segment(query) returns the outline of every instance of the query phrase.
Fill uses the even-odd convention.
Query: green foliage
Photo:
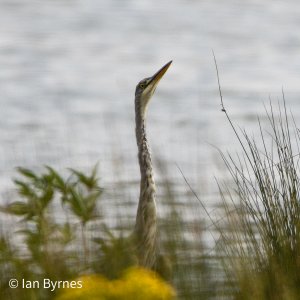
[[[98,255],[94,264],[94,270],[104,275],[108,278],[112,279],[116,279],[121,276],[124,270],[133,265],[137,265],[137,257],[135,251],[133,237],[124,237],[122,233],[118,237],[114,234],[105,226],[103,226],[103,237],[94,239],[95,243],[99,246],[97,248]]]
[[[11,215],[18,221],[13,232],[13,237],[9,239],[0,234],[0,273],[1,279],[0,292],[4,299],[52,299],[56,297],[56,291],[52,292],[46,289],[9,289],[8,284],[10,279],[37,281],[41,284],[44,277],[53,280],[71,281],[83,274],[96,273],[108,279],[114,280],[119,283],[125,271],[138,264],[135,250],[134,237],[124,229],[129,227],[128,224],[119,224],[119,230],[110,230],[102,218],[100,203],[102,192],[98,182],[96,166],[88,175],[71,168],[66,178],[49,166],[40,174],[27,169],[19,168],[19,178],[14,181],[17,188],[17,200],[1,207],[2,213]],[[166,182],[166,192],[164,197],[170,213],[159,223],[161,233],[160,250],[156,271],[164,277],[173,282],[177,288],[180,296],[184,299],[209,299],[206,282],[210,282],[210,277],[205,260],[202,256],[202,245],[196,259],[190,253],[191,242],[184,237],[184,232],[187,228],[177,210],[175,203],[175,197],[171,194],[172,184]],[[135,286],[139,280],[138,276],[133,283],[127,282],[133,291],[137,288],[143,289],[142,285]],[[201,236],[195,235],[195,242],[194,249],[201,244]],[[113,283],[107,283],[112,289],[114,294]],[[125,294],[129,292],[126,285]]]
[[[45,289],[8,289],[8,280],[12,278],[21,279],[41,281],[44,277],[54,280],[67,280],[72,278],[81,271],[89,267],[89,262],[86,258],[82,259],[82,253],[86,254],[86,224],[100,216],[97,212],[97,202],[100,198],[102,191],[98,184],[98,180],[96,176],[97,171],[96,166],[92,171],[91,175],[87,176],[77,170],[70,170],[70,176],[65,180],[57,171],[47,166],[43,174],[37,174],[30,170],[18,167],[20,178],[14,180],[20,200],[14,201],[0,208],[2,212],[19,218],[15,231],[15,236],[10,240],[0,235],[0,259],[1,281],[0,292],[8,299],[51,299],[54,293]],[[54,213],[59,203],[63,209],[58,219]],[[14,239],[21,239],[24,243],[15,243]],[[72,216],[72,222],[68,221],[70,212]],[[84,245],[78,250],[78,244]],[[78,231],[82,233],[78,239]]]
[[[244,132],[244,140],[243,145],[244,159],[239,158],[235,160],[232,156],[223,157],[235,183],[235,194],[227,188],[222,188],[222,193],[227,222],[224,227],[220,229],[222,233],[221,251],[225,257],[224,261],[229,276],[232,280],[232,289],[236,288],[235,299],[299,299],[300,291],[300,203],[299,150],[298,146],[300,136],[297,127],[291,128],[285,107],[283,114],[279,106],[279,118],[275,118],[274,112],[271,105],[271,111],[267,114],[270,128],[265,135],[260,123],[261,141],[257,139],[252,139]],[[296,140],[292,141],[292,132],[294,132]],[[238,138],[242,141],[242,137]]]

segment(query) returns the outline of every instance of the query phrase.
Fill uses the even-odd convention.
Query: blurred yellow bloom
[[[169,284],[164,281],[155,273],[149,270],[137,267],[133,267],[126,270],[122,278],[111,281],[100,275],[86,275],[76,279],[76,281],[82,281],[82,288],[67,288],[61,291],[55,300],[123,300],[135,300],[139,299],[146,300],[168,300],[175,299],[175,291]]]

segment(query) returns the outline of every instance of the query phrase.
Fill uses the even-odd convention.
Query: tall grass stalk
[[[231,154],[221,154],[234,182],[234,191],[228,187],[220,186],[225,212],[227,217],[222,229],[220,248],[224,261],[230,284],[236,299],[299,299],[300,291],[300,208],[299,145],[300,137],[298,128],[292,118],[288,116],[284,96],[282,105],[278,104],[278,115],[276,115],[272,103],[266,111],[270,130],[266,131],[262,128],[261,122],[258,118],[260,137],[253,138],[245,131],[238,133],[230,119],[222,103],[225,113],[234,129],[237,137],[242,146],[243,154],[235,157]]]

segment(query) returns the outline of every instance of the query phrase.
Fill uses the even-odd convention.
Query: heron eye
[[[140,83],[139,87],[142,89],[144,89],[146,86],[146,84],[144,83]]]

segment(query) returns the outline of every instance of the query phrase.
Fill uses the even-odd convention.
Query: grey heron
[[[139,263],[142,266],[148,268],[154,268],[156,261],[156,247],[157,227],[156,204],[156,191],[151,156],[146,133],[146,120],[147,108],[150,100],[153,95],[160,80],[166,72],[173,61],[170,61],[157,71],[153,76],[143,79],[137,84],[135,94],[135,111],[136,133],[136,138],[138,149],[138,157],[140,169],[140,191],[139,200],[136,218],[135,231],[135,236],[137,243],[137,251]]]

